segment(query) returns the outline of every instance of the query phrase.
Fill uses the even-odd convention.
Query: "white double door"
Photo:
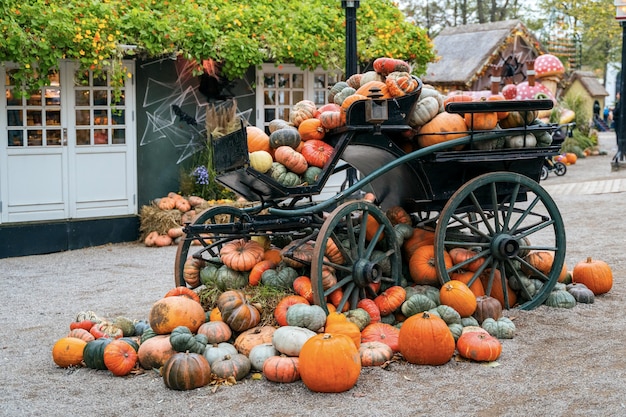
[[[121,90],[112,88],[108,77],[96,77],[89,71],[78,71],[73,61],[62,61],[57,72],[49,74],[50,85],[26,97],[19,97],[11,76],[11,66],[0,66],[0,85],[5,93],[0,99],[0,223],[47,221],[65,219],[80,219],[137,214],[136,144],[135,123],[134,61],[124,62],[132,78],[126,78]],[[115,95],[120,95],[121,100],[112,105]]]

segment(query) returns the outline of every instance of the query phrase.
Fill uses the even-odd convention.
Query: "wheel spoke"
[[[337,306],[337,311],[343,311],[344,306],[345,306],[347,301],[351,296],[355,288],[355,286],[354,282],[350,282],[347,286],[343,291],[343,293],[342,297]]]
[[[483,223],[487,228],[489,235],[493,235],[495,232],[490,223],[488,218],[485,213],[482,207],[475,194],[472,192],[470,195],[473,204],[476,210],[475,211],[481,218],[483,222]]]
[[[502,229],[503,231],[508,232],[509,230],[509,225],[513,215],[514,211],[514,202],[517,201],[518,196],[520,188],[520,184],[515,184],[514,188],[512,192],[510,201],[509,202],[506,216],[504,218]]]

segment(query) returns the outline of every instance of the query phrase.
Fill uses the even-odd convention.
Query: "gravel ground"
[[[173,286],[173,267],[176,248],[147,248],[137,243],[111,245],[46,255],[0,259],[2,273],[0,315],[2,326],[0,369],[0,416],[139,416],[208,415],[319,416],[472,416],[626,416],[626,349],[623,342],[626,319],[624,313],[626,264],[623,247],[626,225],[624,218],[626,193],[582,194],[576,191],[555,197],[565,223],[568,245],[566,261],[570,267],[589,256],[606,261],[614,270],[614,288],[590,305],[579,305],[570,310],[541,307],[528,312],[514,310],[506,313],[515,320],[517,331],[515,339],[503,341],[503,352],[495,367],[455,360],[439,367],[417,366],[401,362],[393,363],[387,368],[364,368],[356,386],[345,394],[314,394],[301,383],[281,384],[246,379],[234,386],[209,387],[183,392],[168,390],[154,370],[128,377],[114,377],[108,372],[82,368],[60,369],[51,360],[51,348],[55,341],[67,333],[68,325],[79,311],[92,310],[105,317],[125,316],[136,319],[147,318],[151,305]],[[548,187],[581,181],[615,179],[626,183],[626,164],[620,171],[611,171],[610,161],[614,151],[614,135],[602,134],[601,145],[610,154],[582,159],[562,177],[551,176],[542,184]]]

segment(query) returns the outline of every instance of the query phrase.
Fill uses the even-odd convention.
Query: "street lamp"
[[[358,72],[357,65],[357,48],[356,25],[356,10],[359,6],[360,1],[358,0],[351,1],[347,0],[342,0],[341,4],[345,11],[346,35],[346,46],[345,50],[346,64],[346,79]]]
[[[623,93],[626,88],[626,0],[615,0],[614,4],[616,7],[616,18],[622,27],[622,44],[621,65],[620,96],[620,103],[619,126],[616,126],[616,132],[618,149],[612,163],[617,167],[619,167],[619,161],[624,160],[626,153],[626,138],[623,133],[626,122],[626,109],[624,105],[624,97]]]

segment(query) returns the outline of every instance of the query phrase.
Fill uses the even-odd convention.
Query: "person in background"
[[[603,119],[606,125],[607,122],[608,123],[609,116],[610,110],[609,112],[609,107],[605,105],[604,109],[603,110]]]
[[[621,94],[617,91],[615,105],[613,110],[613,114],[614,130],[616,134],[616,140],[618,144],[622,135],[621,128]]]

